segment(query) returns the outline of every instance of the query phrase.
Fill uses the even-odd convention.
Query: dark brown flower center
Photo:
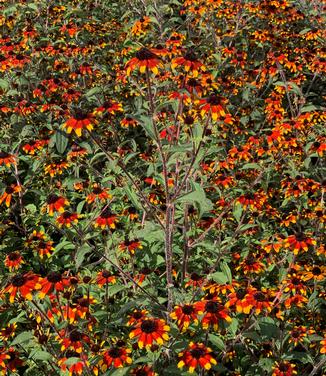
[[[199,359],[205,355],[205,350],[200,348],[197,348],[190,350],[191,356],[196,359]]]
[[[157,323],[153,320],[148,319],[148,320],[143,321],[141,325],[141,329],[144,333],[149,334],[155,332],[157,329]]]
[[[48,204],[53,204],[60,198],[56,195],[54,194],[50,194],[52,195],[48,196],[47,201]]]
[[[76,342],[81,340],[82,339],[82,335],[79,331],[75,330],[76,331],[71,332],[69,336],[69,338],[72,342]]]
[[[15,275],[12,279],[11,282],[14,287],[20,287],[24,285],[26,281],[26,277],[25,276],[21,274],[19,274]]]
[[[0,159],[1,159],[7,158],[11,155],[5,152],[0,152]]]
[[[184,123],[188,125],[192,125],[194,122],[194,118],[191,116],[186,116],[184,119]]]
[[[208,96],[207,103],[208,103],[212,105],[220,105],[221,103],[221,97],[214,94],[209,97]]]
[[[96,194],[100,194],[104,191],[99,187],[95,187],[93,190],[93,193]]]
[[[74,118],[77,120],[81,120],[79,121],[87,119],[87,114],[83,113],[85,112],[80,111],[76,111]]]
[[[48,281],[52,283],[57,283],[61,281],[62,280],[62,276],[61,273],[52,271],[53,272],[49,272],[47,276]]]
[[[12,194],[14,192],[14,188],[9,186],[9,187],[6,188],[5,191],[8,195]]]
[[[189,61],[194,62],[198,61],[197,57],[193,50],[189,50],[189,52],[188,50],[184,56],[184,59]]]
[[[256,293],[254,295],[255,300],[259,302],[263,302],[268,300],[267,299],[264,293],[260,292]]]
[[[138,320],[142,318],[143,317],[143,313],[141,311],[137,311],[133,313],[132,316],[134,319]]]
[[[295,235],[297,240],[298,241],[300,242],[305,240],[306,238],[304,234],[302,233],[298,233]]]
[[[136,371],[135,376],[148,376],[148,372],[147,374],[146,370],[142,369],[140,369]]]
[[[114,347],[110,349],[109,348],[108,355],[109,353],[110,357],[115,358],[119,358],[121,355],[121,351],[122,353],[121,349]]]
[[[218,303],[214,301],[210,301],[205,304],[205,310],[210,313],[217,313],[218,311]]]
[[[70,218],[71,214],[69,211],[65,211],[62,215],[63,218],[66,219]]]
[[[312,274],[316,276],[318,276],[322,274],[321,269],[318,267],[314,267],[312,270]]]
[[[106,209],[101,213],[101,217],[104,218],[108,218],[114,216],[112,212],[108,209]]]
[[[146,48],[142,48],[138,51],[137,51],[135,55],[137,59],[141,61],[153,59],[157,58],[157,55],[153,53],[153,52]]]
[[[17,252],[12,252],[8,254],[8,259],[11,261],[15,261],[19,259],[20,257],[20,253],[16,251]]]
[[[103,270],[102,272],[102,276],[105,278],[109,278],[111,275],[111,273],[107,270]]]
[[[201,280],[201,276],[199,275],[195,272],[191,274],[190,279],[194,281],[199,281]]]
[[[242,289],[241,289],[237,291],[236,294],[237,299],[239,299],[239,300],[244,298],[246,294],[246,290]]]
[[[182,308],[182,312],[187,315],[189,315],[193,313],[194,311],[194,310],[193,306],[189,305],[184,305]]]
[[[288,369],[288,365],[287,365],[283,363],[282,362],[279,366],[279,370],[283,372],[287,371]]]

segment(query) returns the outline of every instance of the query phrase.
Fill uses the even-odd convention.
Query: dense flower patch
[[[321,375],[326,372],[325,231],[325,59],[324,0],[268,0],[74,1],[4,1],[0,1],[0,274],[0,375],[130,375],[143,376],[166,375]]]

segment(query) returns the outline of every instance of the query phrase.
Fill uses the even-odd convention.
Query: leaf
[[[229,283],[233,282],[232,281],[232,274],[230,269],[227,263],[223,262],[220,265],[220,267],[222,271],[225,275],[226,276]]]
[[[255,163],[248,163],[241,167],[241,170],[250,169],[256,169],[261,170],[262,167],[259,164]]]
[[[219,337],[218,336],[213,334],[209,334],[208,336],[211,343],[216,346],[219,350],[224,351],[225,349],[225,344],[223,340]]]
[[[35,352],[30,354],[30,358],[33,358],[35,360],[49,360],[53,358],[53,356],[49,353],[45,351],[41,350],[36,350]]]
[[[55,134],[55,146],[58,152],[58,153],[63,154],[65,151],[67,147],[69,140],[69,139],[66,133],[65,132],[61,130],[57,130]]]
[[[211,277],[213,280],[214,281],[221,284],[224,284],[228,282],[228,279],[226,275],[222,272],[216,272],[212,274]]]
[[[16,345],[17,345],[30,341],[33,337],[33,333],[30,331],[25,331],[17,335],[11,343],[11,346]]]
[[[200,185],[199,183],[193,183],[194,190],[193,191],[182,196],[177,199],[177,202],[182,203],[187,203],[192,204],[197,203],[199,208],[199,215],[202,216],[202,214],[209,211],[213,208],[213,204],[212,203],[206,196],[206,194],[204,190]]]
[[[102,88],[100,87],[94,87],[92,88],[85,93],[86,98],[87,97],[91,97],[94,96],[94,95],[102,92]]]
[[[155,131],[154,133],[153,124],[151,118],[144,116],[140,116],[139,121],[139,122],[143,127],[148,135],[152,140],[156,140]]]
[[[92,251],[92,249],[91,247],[87,245],[83,245],[83,246],[79,248],[75,257],[75,264],[77,271],[82,264],[84,260],[86,255]]]
[[[233,210],[233,215],[235,219],[236,219],[239,224],[240,220],[240,219],[242,215],[243,210],[243,206],[239,203],[236,203]]]

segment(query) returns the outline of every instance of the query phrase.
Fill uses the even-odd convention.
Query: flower
[[[113,197],[109,194],[107,189],[105,188],[101,188],[99,184],[95,183],[93,186],[92,192],[86,196],[86,202],[89,204],[93,202],[97,199],[103,202]]]
[[[128,316],[129,318],[127,325],[129,325],[130,326],[140,322],[143,319],[147,318],[147,315],[148,311],[144,310],[138,310],[136,309]]]
[[[87,129],[88,131],[92,131],[95,121],[92,114],[88,114],[80,110],[78,110],[73,117],[69,118],[64,124],[63,126],[67,129],[67,133],[69,134],[74,130],[78,137],[81,137],[82,133],[82,129],[83,130]]]
[[[69,286],[69,279],[65,277],[64,277],[58,272],[52,271],[48,273],[46,277],[41,279],[40,284],[41,284],[40,295],[39,295],[42,300],[43,298],[54,290],[57,292],[62,292],[66,286]]]
[[[296,375],[297,373],[295,370],[295,365],[287,361],[283,361],[279,362],[276,362],[274,366],[273,367],[273,371],[272,376],[289,376]]]
[[[88,342],[89,342],[89,338],[84,334],[73,327],[71,329],[70,327],[70,332],[67,337],[66,335],[65,337],[65,330],[63,330],[59,333],[64,337],[59,337],[59,341],[61,344],[61,351],[64,351],[68,349],[74,351],[79,354],[82,353],[83,349],[83,343]]]
[[[109,101],[104,102],[101,106],[95,109],[93,113],[95,115],[101,114],[106,112],[111,114],[113,115],[117,112],[122,112],[123,110],[122,104],[112,100],[107,100]]]
[[[146,319],[139,321],[136,325],[135,329],[130,332],[129,338],[138,338],[138,345],[141,350],[145,346],[148,350],[154,342],[161,345],[170,338],[167,333],[170,329],[170,328],[163,319],[147,318]]]
[[[6,187],[5,191],[3,193],[0,197],[0,203],[1,205],[4,201],[7,207],[9,207],[11,202],[12,196],[15,193],[21,192],[21,186],[13,184],[9,185],[11,186]]]
[[[295,235],[291,235],[287,238],[286,238],[284,242],[284,246],[290,248],[296,256],[302,249],[302,251],[307,252],[310,245],[311,246],[316,245],[316,241],[308,236],[302,233],[296,233]]]
[[[134,254],[136,249],[141,249],[143,248],[140,241],[138,239],[130,240],[126,239],[124,242],[119,245],[119,249],[123,251],[126,250],[127,250],[131,253],[129,254]]]
[[[80,215],[76,213],[72,213],[68,211],[64,211],[61,215],[57,217],[56,221],[58,222],[59,226],[60,227],[64,226],[69,227],[72,225],[70,224],[76,224],[78,223],[78,219],[80,216]]]
[[[254,309],[256,314],[260,314],[262,310],[266,310],[270,313],[273,307],[273,306],[268,294],[267,293],[266,289],[262,289],[262,291],[253,288],[248,290],[248,300]]]
[[[322,265],[318,266],[317,265],[315,266],[305,266],[306,270],[307,271],[303,272],[303,277],[301,278],[305,281],[311,280],[312,279],[318,281],[322,281],[326,276],[326,266]]]
[[[212,94],[207,98],[200,101],[203,105],[202,105],[200,110],[201,112],[201,116],[203,116],[206,114],[210,114],[212,118],[213,122],[214,121],[221,119],[226,118],[227,115],[222,105],[223,104],[225,103],[225,99],[215,94]]]
[[[10,293],[10,297],[9,300],[12,304],[18,292],[21,297],[28,300],[32,300],[33,296],[32,297],[32,292],[41,288],[39,281],[39,277],[31,272],[28,272],[24,274],[16,274],[11,278],[10,282],[4,290],[4,292]]]
[[[170,317],[175,320],[177,320],[177,324],[180,330],[186,330],[193,321],[196,325],[198,322],[198,311],[194,306],[193,304],[185,304],[181,306],[178,306],[180,305],[175,306],[173,312],[171,312]]]
[[[185,366],[189,368],[189,373],[193,373],[197,367],[200,369],[208,370],[211,369],[212,365],[216,365],[217,361],[213,357],[211,354],[213,349],[207,347],[202,343],[196,343],[190,342],[188,348],[184,351],[178,354],[180,360],[178,363],[178,368],[182,368]]]
[[[162,64],[158,55],[157,55],[149,49],[145,48],[142,48],[136,52],[135,57],[128,61],[126,65],[126,75],[129,76],[132,70],[133,70],[138,67],[140,71],[140,73],[145,73],[147,69],[147,71],[151,70],[154,74],[158,74],[158,67],[162,67]]]
[[[184,66],[186,72],[192,71],[193,77],[197,77],[199,73],[200,70],[205,71],[206,69],[204,65],[198,59],[194,51],[190,49],[183,55],[185,56],[175,58],[172,62],[171,67],[173,69],[178,66]]]
[[[97,274],[96,283],[101,287],[110,283],[114,284],[115,282],[116,284],[116,277],[113,275],[107,270],[102,270]]]
[[[108,367],[112,366],[115,368],[119,368],[132,363],[132,360],[129,355],[131,352],[131,350],[126,348],[115,346],[107,350],[103,353],[103,358],[99,363],[101,367],[101,369],[104,373],[106,371]]]
[[[116,225],[116,224],[118,221],[117,216],[111,212],[107,207],[105,210],[103,210],[99,217],[98,216],[94,225],[96,227],[100,227],[103,229],[107,226],[110,228],[115,229]]]
[[[16,164],[16,159],[14,155],[1,151],[0,152],[0,166],[3,165],[7,166],[5,167],[10,167],[10,165],[12,165]]]
[[[248,298],[247,291],[246,289],[239,288],[236,292],[232,292],[232,293],[228,295],[228,300],[225,305],[227,308],[235,306],[236,310],[236,312],[247,314],[249,314],[252,306]]]
[[[147,365],[143,365],[135,368],[131,371],[131,375],[134,376],[157,376],[157,372],[156,374],[151,367]]]
[[[16,331],[17,325],[17,323],[10,324],[10,322],[6,327],[1,329],[0,332],[0,339],[3,341],[9,341],[7,340],[11,337],[14,337]],[[0,363],[1,365],[1,360]]]
[[[19,268],[23,262],[24,263],[21,253],[19,251],[16,251],[9,253],[6,257],[4,262],[5,266],[9,268],[10,272],[11,271],[14,269],[19,269]]]
[[[218,329],[219,320],[224,320],[230,323],[232,320],[228,313],[228,311],[224,305],[219,303],[217,300],[210,299],[212,300],[205,300],[194,303],[194,307],[195,307],[199,314],[204,314],[202,318],[202,325],[205,330],[210,326],[213,326],[214,330]]]
[[[128,116],[126,117],[125,118],[121,120],[120,125],[125,128],[132,127],[136,127],[138,124],[137,120],[136,120],[131,117]]]
[[[50,216],[53,216],[54,212],[57,211],[61,213],[65,212],[64,211],[64,206],[69,204],[68,200],[63,197],[59,196],[55,195],[57,194],[52,194],[48,197],[47,202],[47,209]]]

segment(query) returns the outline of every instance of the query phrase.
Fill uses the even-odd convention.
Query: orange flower
[[[86,202],[89,204],[93,202],[97,199],[104,202],[109,199],[113,196],[109,194],[107,189],[105,188],[101,188],[99,184],[95,183],[93,186],[93,190],[92,191],[86,198]]]
[[[64,211],[64,206],[69,204],[68,200],[60,196],[57,196],[56,194],[52,194],[48,197],[47,202],[47,209],[50,216],[54,216],[53,215],[55,211],[58,212],[63,213]]]
[[[76,213],[70,213],[69,211],[65,211],[56,219],[57,223],[58,221],[59,227],[65,226],[64,225],[69,228],[73,222],[74,225],[78,223],[78,217],[79,219],[80,215]]]
[[[120,123],[122,127],[126,128],[131,127],[136,127],[138,124],[138,122],[134,119],[128,116],[126,117],[122,120],[121,121]]]
[[[324,336],[324,339],[320,341],[321,346],[320,353],[325,354],[326,354],[326,339]]]
[[[77,353],[77,352],[70,350],[68,350],[65,357],[60,359],[59,359],[58,363],[62,371],[66,372],[67,371],[69,372],[69,376],[76,375],[82,375],[85,365],[89,366],[89,362],[87,359],[86,355]],[[71,363],[69,360],[71,358],[77,358],[75,362]]]
[[[219,303],[216,299],[212,299],[210,300],[205,300],[194,303],[194,307],[195,307],[199,314],[204,314],[202,318],[202,325],[205,330],[211,326],[216,330],[218,329],[219,320],[224,320],[230,323],[232,320],[228,313],[228,311],[224,305]]]
[[[206,114],[210,114],[212,118],[213,121],[220,120],[226,117],[227,115],[222,105],[225,102],[223,98],[217,95],[213,94],[206,99],[204,99],[199,102],[203,104],[201,108],[201,116],[203,116]]]
[[[114,368],[118,368],[123,367],[132,363],[132,360],[129,355],[131,352],[131,350],[126,348],[115,346],[114,346],[104,352],[103,357],[103,358],[99,363],[103,372],[104,372],[108,369],[106,368],[113,366]]]
[[[188,50],[185,54],[184,56],[176,58],[172,61],[171,68],[173,69],[178,66],[184,66],[186,72],[192,71],[193,77],[197,77],[199,73],[199,71],[205,71],[206,69],[204,65],[198,59],[194,51],[192,50]]]
[[[16,184],[12,184],[6,188],[4,192],[0,197],[0,203],[1,205],[4,201],[7,207],[9,207],[11,202],[12,196],[15,193],[17,193],[21,191],[21,186],[15,185]]]
[[[54,290],[57,292],[62,292],[67,285],[68,287],[70,283],[68,279],[64,277],[58,272],[53,271],[48,273],[46,277],[41,279],[40,283],[41,285],[40,294],[40,298],[43,299],[43,298]]]
[[[115,229],[116,225],[116,224],[118,221],[117,216],[114,214],[113,214],[108,208],[104,210],[96,220],[95,224],[93,225],[96,227],[101,227],[101,229],[103,229],[107,226],[112,229]]]
[[[147,71],[151,70],[154,74],[158,74],[158,67],[162,66],[159,56],[150,50],[146,48],[141,48],[140,50],[136,52],[135,57],[130,60],[126,65],[126,75],[129,76],[132,70],[136,69],[134,68],[139,68],[140,72],[141,73],[145,73],[147,69]]]
[[[11,294],[9,300],[12,304],[18,292],[21,297],[28,300],[32,300],[32,292],[41,288],[39,281],[39,277],[31,272],[23,274],[17,274],[11,278],[9,285],[3,291]]]
[[[59,341],[61,344],[61,351],[64,351],[68,349],[74,351],[79,354],[83,351],[83,343],[88,342],[89,342],[89,337],[84,334],[73,327],[67,337],[59,337]],[[65,330],[63,330],[59,333],[63,336],[65,335]]]
[[[252,288],[254,289],[249,289],[248,294],[248,300],[252,306],[255,311],[256,314],[260,314],[262,310],[266,310],[270,313],[273,307],[268,294],[266,290],[262,289],[262,291]]]
[[[182,368],[185,366],[189,368],[189,373],[193,373],[197,367],[200,369],[208,370],[211,369],[212,365],[216,365],[217,361],[212,357],[211,352],[212,354],[212,349],[206,346],[202,343],[196,343],[190,342],[188,348],[184,351],[178,354],[180,360],[178,363],[178,368]]]
[[[77,135],[77,136],[81,137],[82,133],[82,129],[83,130],[87,129],[88,131],[92,131],[95,121],[92,114],[87,114],[79,110],[74,116],[70,118],[65,122],[63,126],[67,129],[67,133],[70,134],[74,129],[74,131]]]
[[[135,368],[131,371],[131,375],[134,376],[157,376],[157,372],[156,374],[151,367],[147,365],[143,365]]]
[[[159,345],[163,345],[164,341],[168,341],[169,337],[167,333],[170,329],[170,328],[163,319],[147,318],[140,321],[136,324],[136,329],[132,330],[129,336],[132,340],[132,338],[138,338],[138,345],[141,350],[144,346],[148,350],[155,341]]]
[[[6,256],[4,265],[9,268],[10,272],[11,271],[14,269],[19,269],[19,268],[23,262],[24,263],[23,259],[19,251],[15,251],[10,253]]]
[[[311,246],[316,245],[316,241],[308,236],[302,233],[297,233],[297,234],[289,236],[286,240],[285,238],[285,242],[284,247],[289,247],[293,252],[296,256],[298,254],[300,250],[307,252],[310,245]]]
[[[186,304],[181,306],[177,305],[171,313],[170,316],[172,319],[177,320],[177,324],[180,330],[186,330],[190,324],[190,323],[194,322],[196,325],[198,322],[198,311],[194,306],[193,304]]]
[[[247,290],[243,289],[240,289],[228,295],[228,301],[225,305],[227,308],[235,306],[236,310],[236,312],[247,314],[249,314],[252,307],[252,305],[248,299]]]
[[[129,254],[134,254],[136,249],[141,249],[143,248],[140,241],[137,239],[131,240],[130,242],[127,238],[124,242],[119,245],[119,249],[123,251],[126,250],[127,250],[131,253]]]
[[[112,100],[109,100],[105,102],[104,101],[103,105],[95,109],[93,113],[95,115],[101,114],[106,112],[111,114],[115,114],[117,112],[121,112],[123,111],[122,104]]]
[[[287,361],[282,361],[280,362],[276,362],[276,363],[273,367],[273,371],[272,376],[292,376],[297,374],[297,372],[295,370],[295,365],[290,363]]]
[[[116,284],[116,277],[113,275],[107,270],[100,271],[97,275],[96,281],[99,286],[101,287],[110,283],[114,284],[115,282]]]
[[[8,324],[4,329],[3,327],[0,331],[0,339],[3,341],[8,341],[8,339],[15,336],[16,328],[17,328],[17,324],[15,323],[11,324]],[[0,361],[0,366],[1,364],[1,359]]]
[[[146,318],[147,316],[148,311],[146,310],[134,310],[129,316],[128,314],[129,319],[127,325],[130,326],[134,325],[134,324],[138,323],[142,320]]]

